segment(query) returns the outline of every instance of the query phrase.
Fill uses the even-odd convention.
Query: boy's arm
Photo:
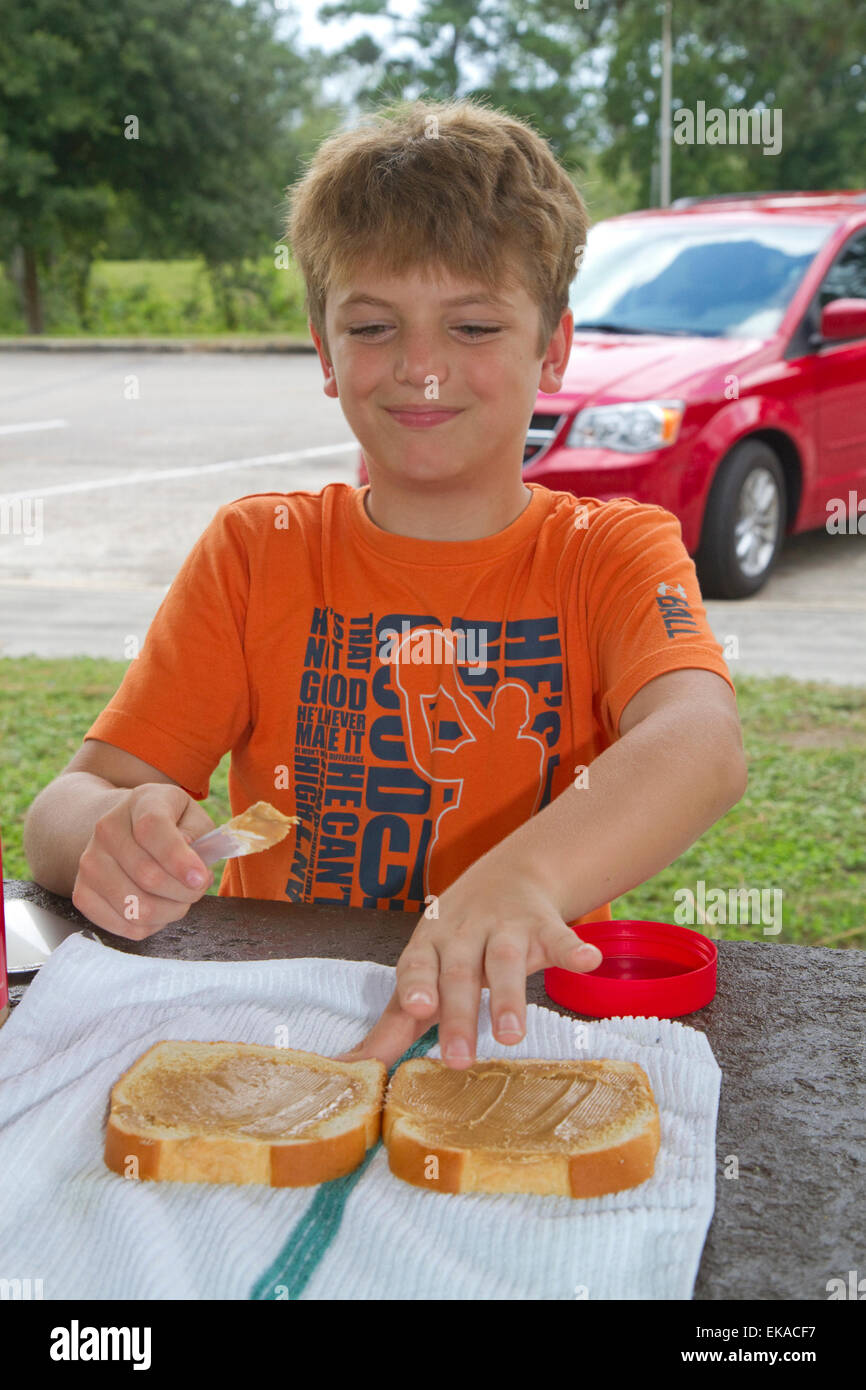
[[[481,987],[489,984],[491,1023],[497,1042],[515,1044],[525,1032],[526,976],[549,965],[580,971],[598,966],[598,947],[584,947],[589,961],[579,955],[580,935],[566,925],[641,883],[673,861],[743,796],[747,775],[735,698],[723,678],[710,671],[691,668],[667,673],[646,684],[625,707],[619,725],[621,737],[591,764],[587,788],[572,786],[470,866],[439,898],[437,921],[420,921],[398,963],[396,988],[384,1012],[360,1044],[343,1056],[351,1060],[374,1055],[390,1065],[438,1018],[441,1055],[450,1066],[469,1066],[475,1054]],[[427,994],[427,1003],[412,996],[417,990]]]
[[[490,851],[491,856],[503,853],[516,871],[518,862],[544,885],[568,922],[640,885],[673,861],[742,798],[747,782],[747,771],[735,698],[726,682],[714,672],[687,668],[667,673],[647,683],[626,705],[619,722],[620,738],[588,767],[588,786],[569,788]]]
[[[84,742],[63,770],[35,798],[26,814],[23,831],[23,848],[34,881],[55,894],[71,898],[81,856],[93,833],[95,823],[122,800],[132,788],[151,782],[179,784],[160,770],[122,749],[95,739]]]
[[[129,788],[120,787],[93,773],[74,771],[61,773],[39,793],[28,810],[23,827],[23,848],[33,881],[49,891],[67,898],[72,896],[81,856],[92,835],[96,822],[116,806],[128,794]]]

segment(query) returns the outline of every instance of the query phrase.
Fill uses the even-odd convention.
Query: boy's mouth
[[[451,409],[440,407],[414,407],[392,408],[386,407],[387,412],[399,423],[412,428],[424,428],[440,424],[453,418],[460,413],[461,409]]]

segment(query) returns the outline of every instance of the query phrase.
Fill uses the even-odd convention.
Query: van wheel
[[[768,445],[759,440],[745,440],[735,448],[719,467],[711,487],[695,564],[703,597],[735,600],[753,594],[763,587],[774,567],[784,537],[786,510],[786,490],[784,476],[778,457]]]

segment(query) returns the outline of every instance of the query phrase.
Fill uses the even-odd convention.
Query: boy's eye
[[[472,337],[500,332],[499,328],[467,324],[458,326],[461,332],[468,332]],[[379,324],[347,329],[350,335],[365,336],[376,335],[381,329],[387,329],[388,325]]]

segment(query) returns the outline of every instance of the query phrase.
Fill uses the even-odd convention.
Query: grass
[[[614,902],[613,916],[677,921],[675,891],[705,883],[706,888],[783,890],[782,931],[765,936],[761,922],[720,923],[706,932],[724,939],[866,948],[863,902],[866,871],[866,808],[862,792],[866,741],[866,690],[781,679],[736,678],[736,687],[749,768],[749,786],[743,799],[673,864]],[[5,877],[31,878],[21,843],[25,812],[40,789],[56,776],[80,745],[82,736],[117,688],[127,666],[122,662],[85,658],[49,660],[27,657],[0,659],[0,817]],[[212,774],[209,797],[201,805],[217,825],[231,815],[227,783],[230,754],[226,754]],[[220,874],[209,892],[216,895]]]
[[[294,262],[279,270],[268,255],[245,264],[241,279],[231,292],[237,327],[230,328],[216,299],[211,279],[202,260],[154,261],[98,261],[93,264],[89,296],[90,320],[85,328],[78,319],[68,281],[58,275],[41,278],[44,319],[44,337],[180,336],[234,337],[246,335],[309,335],[303,309],[304,285]],[[0,336],[24,336],[27,331],[10,284],[0,267]]]

